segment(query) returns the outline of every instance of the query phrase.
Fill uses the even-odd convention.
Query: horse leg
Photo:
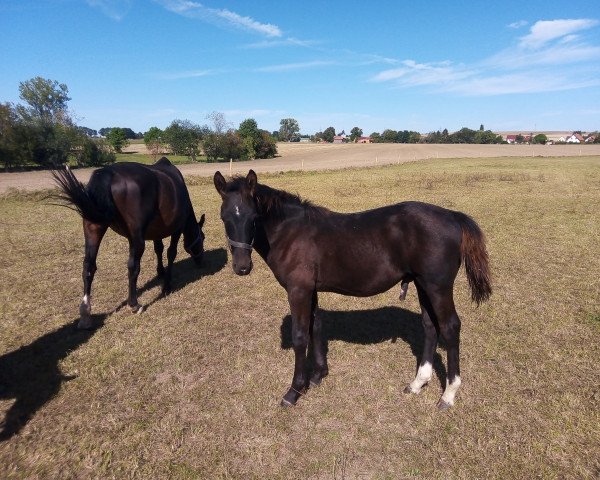
[[[324,377],[328,375],[328,368],[326,356],[325,347],[322,336],[322,322],[320,317],[318,314],[318,299],[316,290],[313,294],[311,320],[310,331],[312,351],[314,364],[312,374],[310,380],[310,384],[315,386],[319,385]]]
[[[308,344],[310,323],[312,311],[312,301],[313,291],[299,288],[293,288],[288,291],[288,298],[291,310],[292,318],[292,341],[295,357],[295,365],[292,383],[290,388],[281,401],[281,406],[290,406],[295,405],[299,397],[305,392],[306,386],[306,353]]]
[[[130,247],[130,251],[128,263],[129,291],[128,304],[133,313],[140,313],[143,311],[143,307],[138,304],[137,293],[137,281],[140,270],[140,261],[145,249],[145,244],[141,232],[133,235],[129,241]]]
[[[164,245],[162,240],[154,240],[154,249],[157,259],[157,276],[162,278],[165,274],[165,270],[163,264],[163,257]]]
[[[82,276],[83,280],[83,298],[79,308],[80,316],[80,320],[78,323],[78,328],[83,329],[87,329],[92,328],[91,311],[91,287],[97,267],[96,260],[100,244],[108,226],[94,223],[84,219],[83,224],[85,243],[85,251]]]
[[[172,235],[169,247],[167,251],[167,266],[164,278],[164,281],[162,293],[164,295],[168,295],[171,291],[172,268],[175,258],[177,254],[177,246],[181,235],[181,231]]]
[[[447,372],[446,387],[437,405],[438,409],[445,410],[452,406],[454,403],[455,396],[461,384],[459,358],[459,348],[461,323],[455,308],[452,293],[452,287],[443,291],[429,296],[437,319],[442,337],[446,343],[447,351]]]
[[[416,282],[417,290],[422,313],[422,322],[425,336],[423,350],[416,376],[414,380],[405,388],[404,393],[419,393],[422,387],[426,385],[431,379],[432,375],[433,358],[437,345],[438,332],[430,301],[424,289]]]

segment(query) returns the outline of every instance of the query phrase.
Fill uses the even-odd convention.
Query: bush
[[[116,155],[112,152],[110,150],[106,143],[97,141],[87,138],[84,141],[82,146],[74,153],[77,165],[85,167],[97,167],[114,163],[116,160]]]

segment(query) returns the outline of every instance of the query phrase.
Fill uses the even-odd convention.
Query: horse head
[[[185,246],[186,252],[193,258],[194,262],[197,266],[201,266],[204,252],[204,242],[205,236],[202,230],[205,220],[205,214],[202,214],[197,224],[194,218],[193,221],[193,230],[196,230],[195,234],[190,236],[189,238],[195,238],[189,245]],[[184,233],[184,242],[186,237]]]
[[[224,224],[227,238],[232,254],[232,264],[234,272],[239,275],[246,275],[250,273],[253,265],[251,257],[256,231],[256,223],[258,216],[257,206],[254,198],[257,182],[257,175],[251,169],[246,177],[240,177],[228,182],[218,170],[214,176],[215,187],[222,199],[221,212],[220,216]]]

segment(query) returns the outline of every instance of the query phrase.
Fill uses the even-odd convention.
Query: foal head
[[[190,225],[184,232],[184,247],[187,253],[193,258],[194,262],[197,266],[201,266],[204,252],[204,242],[205,236],[202,230],[203,225],[205,221],[205,214],[202,214],[199,221],[197,223],[191,214],[191,220],[189,221]],[[186,240],[189,239],[190,243],[186,246]],[[187,235],[188,231],[189,229],[190,233]]]
[[[250,273],[253,267],[251,256],[256,230],[256,223],[258,216],[257,206],[254,197],[257,181],[257,176],[251,169],[246,177],[237,178],[228,183],[218,170],[214,176],[214,182],[216,189],[222,198],[221,215],[232,254],[233,271],[239,275],[246,275]]]

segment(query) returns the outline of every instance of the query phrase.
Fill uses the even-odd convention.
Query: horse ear
[[[205,214],[202,214],[199,221],[198,220],[198,225],[201,230],[203,226],[205,221]]]
[[[250,169],[248,174],[246,178],[246,182],[249,189],[253,196],[256,188],[257,180],[257,176],[255,172],[251,169]]]
[[[226,181],[222,174],[218,170],[214,175],[214,179],[213,177],[215,187],[221,196],[223,196],[225,192],[226,185]]]

